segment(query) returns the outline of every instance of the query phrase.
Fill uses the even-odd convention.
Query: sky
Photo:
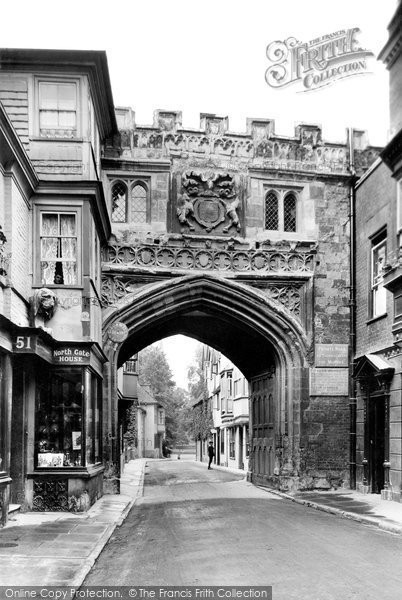
[[[324,140],[336,142],[345,140],[345,129],[350,126],[368,130],[370,144],[381,145],[388,140],[388,76],[384,65],[374,58],[368,60],[368,75],[350,77],[319,91],[304,93],[295,85],[275,90],[265,82],[265,71],[271,65],[266,56],[266,46],[276,40],[282,41],[292,36],[303,42],[344,29],[358,27],[361,31],[358,37],[359,44],[377,55],[387,40],[387,26],[396,7],[396,0],[369,3],[365,0],[339,0],[324,3],[318,0],[289,0],[278,2],[262,0],[115,0],[112,4],[103,0],[72,0],[62,7],[53,0],[20,0],[2,4],[2,22],[11,26],[2,28],[1,46],[8,47],[106,50],[110,72],[115,105],[133,107],[138,124],[151,124],[154,109],[179,110],[183,111],[183,126],[195,128],[199,127],[199,114],[205,112],[228,116],[231,132],[245,132],[247,117],[275,119],[276,132],[282,135],[293,135],[295,124],[302,122],[322,124]]]
[[[280,2],[260,0],[116,0],[112,3],[101,0],[72,0],[63,5],[52,0],[20,0],[3,4],[1,10],[2,22],[1,45],[12,48],[37,48],[106,50],[115,106],[130,106],[135,112],[137,125],[152,124],[154,109],[179,110],[183,112],[183,127],[199,128],[199,113],[213,113],[229,117],[229,131],[246,132],[246,117],[275,119],[275,133],[292,137],[296,125],[302,122],[322,125],[324,141],[346,142],[346,128],[351,127],[368,130],[369,143],[383,146],[390,138],[388,112],[388,74],[383,64],[376,59],[387,39],[387,28],[397,4],[397,0],[384,0],[370,3],[365,0],[334,0],[330,3],[319,0],[287,0]],[[302,42],[354,27],[360,28],[358,39],[360,46],[375,53],[367,62],[368,74],[346,78],[320,90],[306,93],[298,83],[277,90],[269,86],[264,74],[271,64],[266,55],[267,45],[293,37]],[[177,335],[163,343],[178,385],[185,387],[185,375],[194,355],[196,342]]]
[[[173,373],[175,382],[177,386],[186,389],[188,384],[187,376],[188,368],[193,364],[195,364],[195,356],[196,348],[201,344],[198,341],[183,335],[176,335],[164,339],[159,342],[157,342],[165,353]]]

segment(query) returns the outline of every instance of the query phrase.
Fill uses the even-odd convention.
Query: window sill
[[[38,467],[34,469],[35,470],[26,474],[30,478],[37,476],[52,475],[52,476],[57,475],[58,477],[62,476],[70,478],[79,477],[86,479],[92,478],[99,473],[104,471],[104,466],[101,462],[96,465],[89,465],[85,467],[79,466],[74,467],[72,466],[60,468],[61,467]]]
[[[382,314],[371,318],[366,321],[366,325],[369,325],[387,317],[388,316],[387,312],[386,312]]]
[[[65,142],[78,143],[83,143],[84,139],[81,137],[77,137],[73,138],[69,137],[52,137],[38,136],[34,136],[30,138],[30,140],[36,142],[44,142],[42,141],[51,142],[58,142],[62,141],[63,143]]]
[[[34,289],[48,288],[49,289],[58,289],[63,290],[68,289],[83,290],[85,286],[81,285],[67,285],[47,284],[33,284],[32,287]]]

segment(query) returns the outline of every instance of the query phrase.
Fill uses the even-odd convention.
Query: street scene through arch
[[[250,445],[249,477],[252,481],[267,485],[279,482],[288,490],[299,486],[300,408],[306,390],[303,354],[306,350],[306,340],[301,327],[260,292],[237,283],[208,276],[192,275],[148,287],[146,295],[139,293],[125,298],[123,302],[110,310],[105,319],[112,331],[116,323],[126,328],[126,339],[118,346],[105,343],[109,359],[110,376],[106,380],[112,383],[107,391],[112,409],[110,415],[118,414],[117,369],[146,346],[165,336],[177,333],[186,334],[218,349],[237,365],[249,380],[251,399],[250,403],[252,439]],[[116,443],[110,454],[115,463],[120,450]],[[118,424],[111,421],[111,427],[115,428],[117,441]]]

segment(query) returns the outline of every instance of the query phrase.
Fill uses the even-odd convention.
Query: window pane
[[[57,109],[58,105],[57,98],[57,84],[45,83],[40,83],[39,87],[40,103],[40,108],[45,109]]]
[[[62,280],[58,283],[66,285],[77,285],[77,266],[76,262],[64,262],[60,264],[62,272]],[[57,283],[57,281],[54,282]]]
[[[278,211],[278,200],[277,195],[273,192],[269,192],[266,197],[265,202],[265,229],[272,230],[278,230],[279,226]]]
[[[37,379],[36,398],[35,449],[36,466],[43,468],[57,468],[77,466],[82,466],[82,423],[83,389],[81,373],[77,372],[66,371],[61,374],[49,373],[43,374]]]
[[[385,242],[384,242],[373,249],[373,284],[377,283],[382,280],[383,274],[383,269],[385,264],[386,256],[386,246]]]
[[[127,188],[123,183],[119,182],[113,186],[112,193],[112,222],[126,222],[126,210]]]
[[[95,458],[95,463],[101,462],[102,458],[101,453],[102,447],[101,443],[102,435],[101,429],[102,425],[101,415],[102,417],[101,404],[102,399],[101,390],[101,384],[98,378],[95,378],[96,384],[96,395],[95,399],[94,420],[95,442],[94,446]]]
[[[74,214],[60,214],[60,232],[62,236],[76,236],[76,219]]]
[[[296,232],[296,197],[292,194],[288,194],[284,200],[284,232]]]
[[[49,213],[42,213],[42,229],[41,233],[45,236],[56,236],[59,234],[58,223],[58,214],[53,213],[47,214]]]
[[[76,129],[76,113],[74,112],[60,112],[59,115],[59,124],[58,122],[59,127],[64,128]]]
[[[140,185],[135,185],[132,190],[131,200],[132,198],[131,210],[132,220],[138,223],[146,223],[147,219],[147,193],[144,187]]]
[[[386,313],[386,291],[383,285],[383,271],[386,260],[386,240],[383,240],[372,248],[372,280],[371,284],[372,288],[372,316],[377,316]]]
[[[40,114],[40,128],[43,129],[48,129],[57,128],[58,126],[58,113],[55,111],[41,111]]]
[[[381,283],[377,288],[373,290],[373,316],[377,316],[386,313],[386,290]]]
[[[58,106],[59,110],[63,110],[76,111],[76,88],[75,84],[58,84]]]

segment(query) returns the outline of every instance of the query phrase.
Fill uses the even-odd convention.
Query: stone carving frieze
[[[177,246],[153,244],[145,244],[132,245],[120,243],[115,243],[107,246],[104,252],[104,266],[113,269],[121,267],[150,267],[157,270],[183,270],[218,271],[239,273],[244,272],[271,273],[284,273],[301,274],[307,276],[313,273],[315,251],[308,248],[301,250],[288,248],[284,249],[273,247],[258,249],[232,249],[230,243],[223,247],[210,248],[208,243],[203,247],[196,247],[183,243]]]
[[[223,233],[228,233],[232,227],[239,233],[241,228],[238,212],[240,202],[235,189],[235,183],[233,177],[227,173],[207,173],[193,171],[182,174],[182,192],[178,198],[178,205],[176,211],[177,217],[181,225],[194,232],[197,224],[208,233],[224,222]]]
[[[282,286],[269,286],[265,291],[266,295],[271,299],[279,303],[300,320],[301,316],[301,291],[300,286],[288,285]]]
[[[172,130],[161,126],[159,127],[136,127],[133,131],[126,130],[120,131],[120,148],[124,150],[126,156],[128,147],[133,158],[191,157],[196,156],[207,158],[212,156],[230,159],[238,159],[250,165],[276,169],[349,174],[349,152],[346,145],[325,143],[322,139],[320,131],[304,132],[301,138],[280,139],[271,132],[264,132],[264,135],[234,134],[212,130],[202,131]],[[369,147],[362,150],[355,150],[355,165],[359,173],[365,171],[378,157],[380,148]],[[114,156],[116,143],[109,140],[106,151],[106,156]]]

